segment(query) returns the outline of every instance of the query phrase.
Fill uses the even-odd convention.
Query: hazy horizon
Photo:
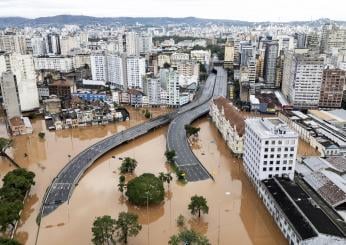
[[[307,21],[325,18],[335,20],[346,21],[344,11],[346,3],[342,3],[338,0],[330,0],[326,2],[318,2],[310,0],[289,0],[285,1],[265,0],[260,1],[250,0],[246,2],[230,0],[144,0],[111,1],[107,0],[52,0],[48,1],[44,0],[0,0],[0,17],[19,17],[30,18],[47,17],[59,15],[80,15],[96,17],[170,17],[175,18],[192,17],[210,19],[215,19],[236,20],[254,22],[264,22],[269,21],[274,22]],[[8,14],[10,13],[21,13],[19,14]]]

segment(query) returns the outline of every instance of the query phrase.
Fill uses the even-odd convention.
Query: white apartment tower
[[[161,87],[160,80],[157,78],[149,78],[147,82],[147,93],[149,101],[149,105],[156,106],[161,104],[161,99],[160,95],[161,91]]]
[[[106,81],[107,79],[107,75],[106,56],[102,53],[95,53],[90,56],[91,63],[91,67],[92,79],[98,81]]]
[[[0,74],[1,88],[3,98],[4,108],[5,108],[8,119],[10,119],[14,117],[20,117],[21,115],[19,98],[17,88],[16,79],[12,72],[2,72],[4,73]]]
[[[168,75],[167,80],[167,87],[168,101],[168,105],[174,107],[179,106],[180,104],[180,95],[179,78],[179,74],[175,71],[172,69],[170,69],[167,75]]]
[[[34,56],[42,56],[46,54],[46,46],[45,41],[43,37],[33,37],[31,40],[31,44]]]
[[[128,32],[127,34],[126,32],[125,39],[126,43],[125,48],[126,46],[126,52],[128,56],[139,56],[140,51],[139,48],[139,37],[137,33],[133,32]]]
[[[145,75],[145,59],[141,57],[137,57],[133,56],[127,58],[127,67],[126,65],[127,73],[127,87],[130,88],[135,88],[142,89],[143,87],[143,78]]]
[[[0,73],[7,72],[5,71],[12,72],[16,79],[17,89],[19,98],[20,106],[22,112],[35,110],[35,109],[39,108],[39,102],[38,91],[36,81],[36,76],[34,66],[33,57],[30,55],[23,55],[14,53],[7,55],[0,55]]]
[[[107,70],[108,80],[113,86],[122,87],[124,86],[124,80],[123,71],[122,58],[117,55],[113,54],[108,54],[107,57]]]
[[[306,54],[296,54],[290,51],[286,53],[284,64],[282,86],[282,90],[283,94],[287,97],[288,101],[296,108],[314,108],[318,107],[320,98],[320,94],[322,79],[324,64],[324,59],[316,56],[310,56]]]
[[[149,33],[141,33],[139,37],[139,52],[142,54],[146,54],[151,52],[152,46],[152,35]]]
[[[243,157],[245,170],[247,174],[257,187],[260,185],[260,181],[269,178],[286,176],[293,180],[298,144],[298,134],[292,130],[288,128],[287,124],[286,124],[278,118],[250,118],[245,120],[245,131],[244,152]]]

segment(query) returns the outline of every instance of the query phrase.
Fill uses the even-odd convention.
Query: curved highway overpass
[[[221,68],[217,68],[217,76],[208,78],[204,92],[200,98],[200,102],[198,106],[188,111],[182,112],[176,117],[172,121],[169,126],[167,136],[167,146],[168,150],[174,150],[176,154],[175,162],[179,168],[185,172],[188,181],[196,181],[208,179],[213,177],[207,170],[194,154],[191,149],[184,129],[185,125],[190,124],[195,120],[208,113],[209,111],[209,102],[213,97],[222,96],[226,96],[227,90],[227,74],[225,70]]]
[[[59,173],[53,180],[50,186],[48,187],[44,197],[39,216],[39,218],[47,215],[52,212],[63,203],[69,200],[75,187],[85,172],[96,160],[109,151],[127,142],[143,135],[156,128],[167,124],[176,117],[182,113],[185,113],[199,106],[200,104],[205,103],[205,94],[209,94],[209,91],[213,89],[215,82],[215,74],[211,74],[209,77],[201,95],[194,101],[180,108],[176,111],[153,119],[149,121],[118,133],[107,138],[92,145],[74,157]]]

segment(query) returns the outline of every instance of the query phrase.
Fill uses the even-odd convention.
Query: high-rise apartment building
[[[328,68],[323,71],[323,76],[320,94],[320,100],[319,105],[320,107],[331,108],[340,108],[342,103],[343,95],[343,90],[346,80],[346,71],[339,69],[334,69]]]
[[[244,152],[243,156],[245,171],[247,174],[257,187],[260,186],[260,180],[269,179],[273,177],[281,177],[286,176],[293,180],[294,174],[298,144],[298,134],[292,130],[288,128],[287,124],[286,124],[278,118],[250,118],[245,120],[245,129]]]
[[[234,44],[234,40],[228,40],[225,45],[224,58],[224,67],[227,68],[232,69],[234,64],[235,49]]]
[[[107,68],[106,57],[104,53],[95,53],[90,56],[91,66],[92,79],[98,81],[106,81],[108,77],[107,76]]]
[[[107,58],[106,63],[107,61],[107,80],[112,86],[121,87],[121,88],[124,87],[125,83],[124,84],[123,67],[123,59],[117,55],[115,54],[109,54],[105,57]]]
[[[4,106],[4,107],[6,111],[7,118],[10,119],[14,117],[19,117],[21,116],[20,105],[17,86],[16,79],[12,72],[2,72],[4,73],[0,74],[1,88]]]
[[[276,42],[270,42],[266,43],[265,57],[264,62],[264,78],[266,86],[270,87],[274,87],[275,86],[276,74],[276,68],[278,53],[278,43]]]
[[[45,39],[42,37],[33,37],[31,40],[31,45],[34,57],[35,56],[42,56],[46,54],[46,46]]]
[[[161,88],[160,79],[156,78],[151,78],[149,79],[148,79],[146,84],[147,86],[147,94],[149,102],[149,105],[153,106],[157,106],[161,104]]]
[[[320,94],[324,64],[324,59],[319,57],[315,55],[301,54],[297,54],[292,51],[286,53],[285,58],[284,64],[282,86],[282,90],[283,94],[287,97],[288,101],[296,108],[302,109],[303,108],[314,108],[318,107],[320,98]]]
[[[144,58],[132,56],[127,58],[127,65],[126,70],[127,68],[127,87],[129,88],[133,88],[142,89],[143,87],[143,81],[145,74],[145,60]]]
[[[315,52],[319,51],[320,45],[320,39],[317,33],[315,32],[312,32],[308,33],[306,41],[306,46],[310,51],[314,51]]]
[[[135,32],[127,32],[125,36],[125,44],[126,50],[125,50],[128,56],[139,56],[140,53],[139,38],[138,34]]]
[[[327,53],[331,52],[332,49],[335,48],[339,49],[346,48],[346,29],[341,28],[337,26],[334,24],[327,24],[323,26],[321,40],[321,45],[320,49],[321,53]]]
[[[14,33],[5,33],[4,35],[0,35],[0,51],[11,52],[13,52],[21,54],[26,54],[27,52],[27,48],[25,36],[21,35],[18,35]]]
[[[179,75],[175,70],[171,69],[169,69],[167,76],[167,94],[168,100],[167,104],[170,106],[175,107],[180,105],[180,94],[179,79]]]
[[[152,35],[148,33],[141,33],[139,36],[139,52],[142,54],[146,54],[151,52],[152,48]]]

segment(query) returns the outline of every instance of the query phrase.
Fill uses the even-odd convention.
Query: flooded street
[[[149,207],[148,213],[146,207],[138,208],[128,204],[117,189],[119,174],[118,168],[121,163],[120,157],[133,157],[139,162],[134,175],[150,172],[155,174],[168,171],[164,155],[166,144],[165,135],[168,127],[161,128],[116,149],[110,152],[98,160],[88,171],[75,189],[69,203],[65,203],[52,213],[42,219],[41,226],[38,233],[36,219],[44,193],[52,180],[69,159],[88,146],[108,136],[145,120],[140,110],[131,110],[132,120],[103,126],[68,130],[47,132],[44,140],[38,138],[37,133],[45,130],[44,120],[36,120],[33,124],[35,132],[32,136],[15,137],[14,148],[7,150],[20,165],[36,173],[36,185],[32,187],[29,197],[26,201],[20,224],[15,237],[24,244],[35,244],[37,236],[37,244],[43,245],[74,244],[91,244],[91,226],[96,216],[109,215],[116,218],[120,211],[130,211],[139,215],[139,220],[143,227],[138,236],[129,240],[129,244],[167,244],[169,237],[177,232],[176,219],[179,214],[184,214],[188,226],[208,236],[211,244],[288,244],[284,238],[249,182],[242,168],[241,161],[230,153],[217,130],[207,118],[199,120],[194,125],[202,128],[197,142],[192,142],[194,151],[203,164],[215,176],[215,181],[209,180],[189,183],[185,185],[180,184],[173,181],[169,187],[165,183],[166,197],[163,204]],[[202,195],[206,197],[209,207],[209,214],[203,215],[200,219],[192,217],[187,208],[190,198],[194,194]],[[6,160],[2,159],[0,167],[2,176],[13,168]],[[306,153],[315,152],[304,144],[300,153]],[[154,116],[164,112],[153,108]],[[132,176],[127,176],[128,181]]]

